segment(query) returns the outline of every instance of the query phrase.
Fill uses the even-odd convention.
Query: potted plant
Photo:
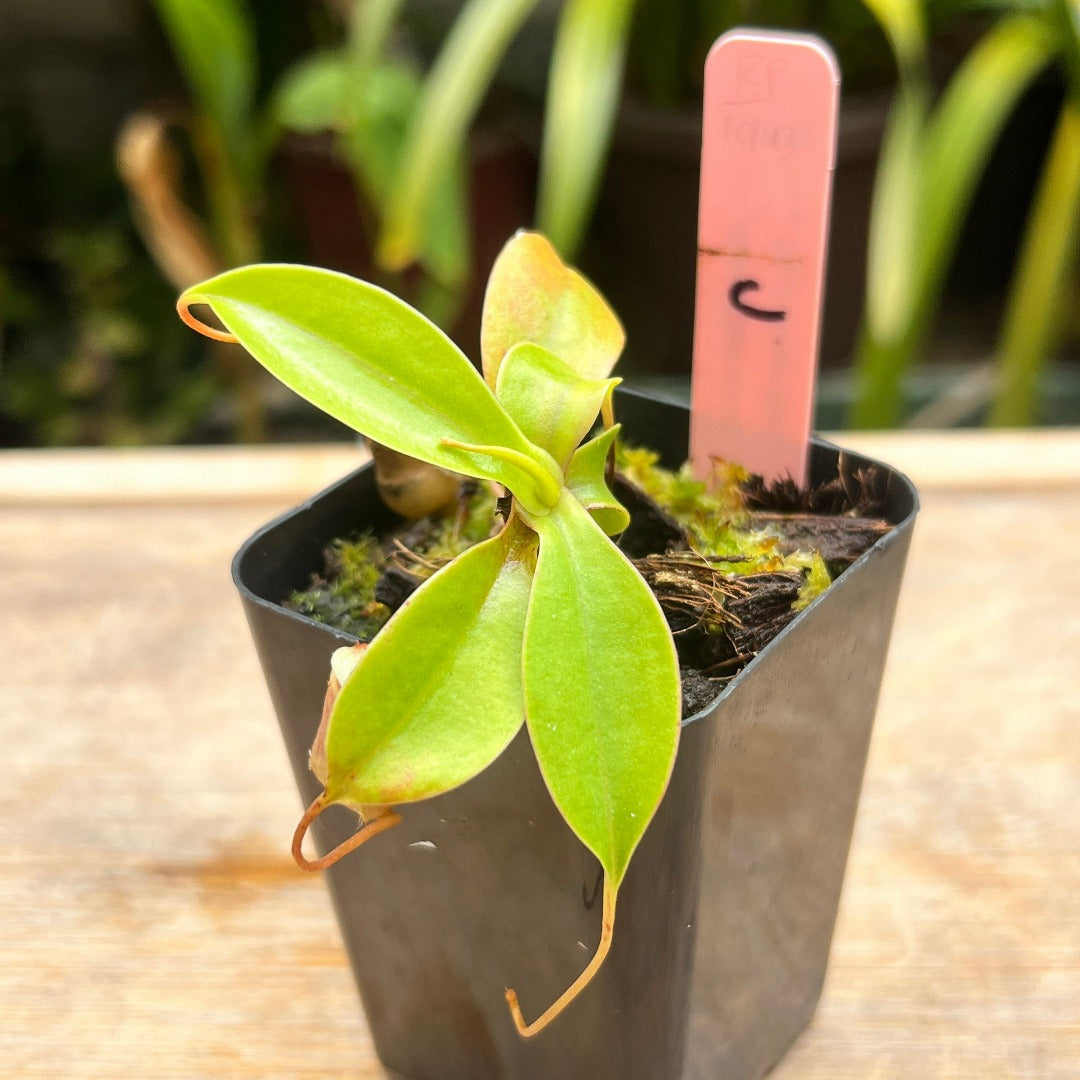
[[[351,278],[303,267],[249,267],[223,274],[182,294],[180,314],[204,333],[240,343],[294,389],[384,445],[436,466],[503,485],[512,495],[502,529],[429,577],[363,651],[345,636],[284,609],[279,600],[309,574],[325,541],[363,523],[383,529],[394,516],[376,501],[374,470],[365,468],[253,537],[237,556],[235,574],[301,787],[310,799],[293,841],[301,865],[329,867],[332,889],[380,1057],[402,1077],[760,1077],[808,1020],[820,991],[888,635],[916,502],[910,484],[886,471],[885,513],[894,527],[704,708],[680,717],[679,667],[670,631],[653,594],[609,537],[625,529],[628,515],[609,490],[608,458],[616,433],[610,372],[622,345],[622,329],[597,293],[534,234],[519,234],[506,246],[489,283],[482,344],[484,378],[435,327],[389,294]],[[686,453],[686,411],[630,397],[619,406],[634,432],[672,457]],[[362,826],[322,828],[332,803],[359,811]],[[820,444],[812,468],[818,480],[837,471],[838,453]],[[311,861],[301,848],[313,822],[328,855]],[[226,329],[201,324],[190,309],[208,304]],[[339,856],[391,829],[351,860]]]

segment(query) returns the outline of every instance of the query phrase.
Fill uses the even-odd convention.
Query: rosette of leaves
[[[675,759],[680,727],[680,680],[674,643],[658,603],[635,568],[608,538],[627,527],[628,514],[607,489],[606,467],[618,428],[612,417],[610,373],[625,343],[622,327],[601,296],[537,234],[519,233],[507,244],[494,267],[485,298],[481,345],[483,376],[437,327],[390,293],[344,275],[301,266],[257,265],[226,272],[184,292],[177,307],[187,323],[212,336],[238,342],[291,389],[376,442],[430,464],[504,486],[514,499],[501,532],[466,551],[428,579],[396,613],[367,648],[340,659],[311,763],[326,788],[302,817],[293,848],[302,865],[322,867],[400,820],[393,807],[441,794],[469,780],[493,761],[526,723],[543,778],[568,825],[598,859],[604,871],[603,931],[596,955],[562,996],[531,1024],[525,1022],[513,990],[506,995],[517,1029],[526,1038],[544,1028],[590,981],[610,949],[618,891],[632,855],[664,794]],[[334,802],[354,808],[361,817],[358,833],[320,860],[308,862],[299,849],[309,824]],[[206,327],[190,311],[197,304],[208,305],[226,329]],[[600,415],[603,433],[584,442]]]

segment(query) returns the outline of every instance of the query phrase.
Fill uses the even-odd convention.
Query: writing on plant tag
[[[697,476],[707,479],[714,457],[734,461],[768,479],[788,476],[805,485],[820,331],[840,73],[829,47],[813,36],[734,30],[717,40],[706,61],[699,214],[690,451]]]

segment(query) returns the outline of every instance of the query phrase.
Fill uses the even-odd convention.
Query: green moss
[[[285,602],[286,606],[299,613],[354,635],[364,641],[371,640],[390,617],[390,608],[374,599],[376,586],[388,562],[388,550],[371,531],[352,538],[334,540],[325,552],[323,574],[314,578],[308,589],[295,591]],[[421,577],[430,575],[436,565],[453,558],[490,535],[495,517],[496,497],[487,485],[469,485],[459,514],[444,517],[432,516],[407,526],[402,535],[409,534],[411,549],[425,560],[408,566],[409,571]]]
[[[380,544],[374,533],[366,532],[353,539],[339,539],[332,542],[325,555],[326,566],[323,577],[316,577],[308,589],[295,591],[286,602],[286,606],[302,614],[352,634],[364,641],[370,640],[390,617],[389,608],[375,600],[375,588],[386,560]]]
[[[815,552],[780,553],[778,546],[779,531],[751,529],[740,485],[748,476],[739,466],[721,466],[713,491],[694,477],[688,462],[675,472],[659,465],[659,455],[651,450],[619,444],[616,450],[616,466],[688,531],[692,546],[703,555],[740,559],[731,572],[743,575],[797,570],[804,576],[804,583],[794,607],[798,611],[832,583],[829,572],[820,555]]]
[[[808,554],[802,552],[787,556],[788,563],[794,565],[803,564],[799,567],[804,571],[804,582],[800,589],[798,598],[792,606],[797,612],[808,606],[814,599],[828,588],[832,581],[827,565],[821,555],[816,552]]]

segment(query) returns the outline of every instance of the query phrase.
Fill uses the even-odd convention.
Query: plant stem
[[[260,255],[258,234],[249,215],[250,197],[230,159],[221,134],[214,126],[201,117],[194,117],[191,126],[191,137],[209,203],[221,259],[226,270],[256,261]]]
[[[612,941],[617,890],[605,876],[601,938],[596,951],[589,963],[579,976],[539,1018],[530,1024],[526,1023],[520,1008],[516,992],[510,988],[505,989],[505,996],[518,1033],[523,1038],[531,1038],[547,1026],[575,999],[594,977],[606,958]]]
[[[365,822],[361,822],[361,827],[353,835],[320,858],[310,861],[302,854],[302,843],[310,826],[331,804],[324,791],[308,807],[295,830],[292,846],[292,855],[300,868],[310,871],[319,871],[328,868],[371,838],[401,822],[401,817],[389,807],[383,808],[381,813]]]
[[[998,379],[989,423],[999,426],[1029,425],[1036,420],[1038,384],[1062,327],[1063,295],[1070,266],[1076,259],[1076,245],[1080,214],[1080,101],[1070,96],[1062,108],[1028,224],[1006,312],[999,350]]]
[[[416,114],[410,126],[398,172],[385,213],[378,253],[379,263],[389,269],[402,269],[417,259],[420,243],[421,221],[442,165],[463,147],[469,127],[508,44],[538,0],[469,0],[462,10],[428,78]]]
[[[854,372],[855,386],[850,418],[851,426],[858,428],[883,428],[898,426],[903,418],[903,388],[904,376],[909,366],[912,350],[910,334],[903,334],[888,340],[875,338],[870,330],[864,325],[857,351],[857,360]]]
[[[403,0],[360,0],[354,8],[349,27],[349,46],[354,65],[364,73],[370,71],[377,63],[384,53],[387,41],[399,16]]]

